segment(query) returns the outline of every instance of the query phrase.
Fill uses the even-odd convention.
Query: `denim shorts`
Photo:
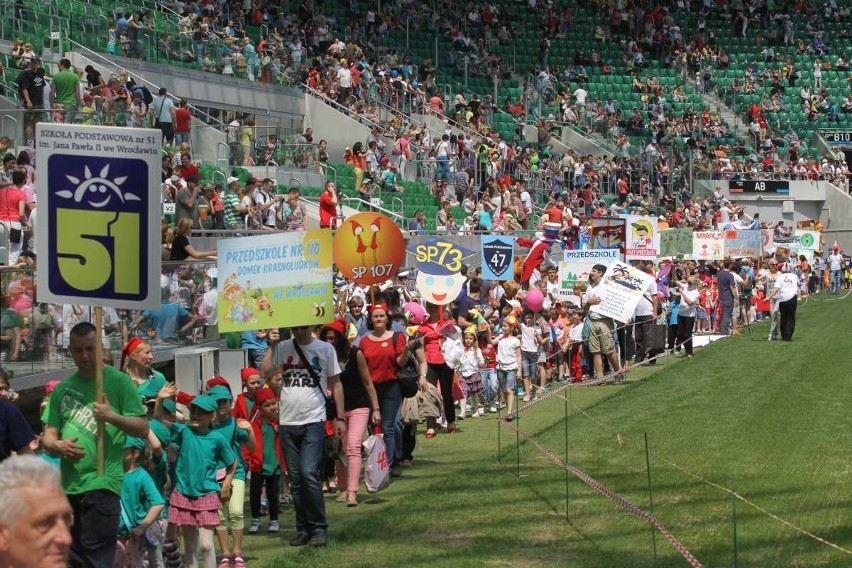
[[[532,352],[522,351],[522,363],[521,376],[525,378],[534,378],[537,374],[538,352]]]
[[[498,369],[497,373],[498,391],[503,392],[512,392],[515,388],[517,380],[517,370],[502,370]]]

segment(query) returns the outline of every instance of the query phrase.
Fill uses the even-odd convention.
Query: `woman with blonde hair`
[[[130,376],[137,388],[138,392],[148,391],[157,392],[166,384],[166,376],[152,368],[153,356],[151,345],[147,342],[138,337],[134,337],[125,343],[121,350],[120,369]]]
[[[174,261],[183,261],[189,258],[197,260],[216,260],[216,250],[202,251],[195,250],[190,243],[188,238],[192,227],[192,221],[188,218],[183,218],[177,224],[175,228],[171,244],[171,254],[169,260]]]
[[[677,285],[680,290],[681,300],[677,318],[677,343],[683,345],[684,349],[684,353],[687,358],[692,357],[693,353],[693,349],[692,338],[694,325],[700,293],[700,279],[696,276],[690,276],[686,282],[678,282]]]

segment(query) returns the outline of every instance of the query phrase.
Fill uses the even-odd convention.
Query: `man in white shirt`
[[[581,111],[583,110],[586,104],[586,99],[589,93],[581,87],[578,87],[573,94],[575,98],[578,109]]]
[[[652,280],[636,307],[634,322],[634,330],[633,334],[635,342],[635,348],[634,359],[635,363],[641,363],[646,357],[651,357],[655,354],[652,351],[653,326],[655,321],[658,306],[657,287],[655,280]],[[643,266],[642,268],[653,277],[653,270]],[[657,360],[653,360],[649,364],[655,364]]]
[[[345,59],[342,59],[337,71],[338,95],[338,103],[343,105],[347,104],[351,87],[352,79],[351,71],[347,66]]]
[[[607,268],[603,265],[595,264],[590,272],[589,277],[589,285],[582,298],[582,310],[588,315],[590,330],[587,346],[593,357],[594,365],[595,380],[603,380],[603,356],[607,357],[613,372],[616,376],[615,383],[620,384],[622,379],[620,362],[613,339],[613,332],[615,328],[615,321],[589,309],[601,302],[601,298],[598,294],[598,286]]]
[[[837,244],[835,244],[832,253],[828,254],[827,264],[830,271],[830,283],[828,293],[839,294],[841,289],[842,276],[843,256]]]
[[[268,336],[269,348],[263,358],[260,372],[268,379],[279,372],[283,375],[280,402],[280,434],[282,450],[287,463],[296,516],[297,536],[289,542],[291,546],[306,546],[320,547],[326,545],[328,525],[319,472],[324,453],[326,410],[326,393],[331,390],[337,413],[334,423],[335,435],[344,440],[345,430],[343,387],[339,380],[341,371],[335,350],[331,344],[314,338],[310,326],[293,327],[293,339],[281,342],[278,329],[270,329]]]
[[[801,282],[800,277],[796,273],[791,271],[785,266],[784,271],[776,280],[772,289],[766,297],[771,301],[777,297],[779,313],[780,313],[780,331],[782,341],[791,341],[795,326],[798,293]]]

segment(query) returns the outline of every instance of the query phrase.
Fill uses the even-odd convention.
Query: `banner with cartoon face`
[[[657,218],[649,216],[627,215],[626,218],[628,236],[625,256],[626,260],[656,260],[660,247],[660,237],[657,227]]]
[[[333,240],[334,262],[344,277],[360,285],[380,284],[395,277],[399,271],[405,256],[405,244],[403,234],[393,221],[384,215],[373,212],[362,212],[347,218],[336,232]]]
[[[243,331],[278,327],[311,326],[332,322],[334,314],[331,233],[326,230],[312,230],[301,232],[288,232],[218,240],[218,254],[219,332]]]
[[[624,218],[609,217],[591,218],[589,228],[587,234],[586,241],[581,243],[581,249],[585,250],[590,249],[611,249],[618,250],[620,258],[623,261],[626,249],[626,222]]]
[[[650,275],[624,263],[616,261],[609,266],[597,288],[597,292],[601,299],[601,303],[591,307],[589,310],[621,322],[626,322],[632,317],[638,303],[654,279]]]
[[[160,304],[161,255],[158,247],[151,244],[160,242],[161,202],[160,175],[160,131],[149,129],[40,123],[36,126],[39,214],[37,227],[38,293],[40,302],[78,304],[138,309],[158,308]]]
[[[437,305],[447,305],[454,301],[460,294],[466,275],[461,274],[463,260],[475,253],[471,250],[438,237],[409,246],[408,251],[414,255],[417,269],[416,287],[424,301]]]
[[[692,260],[703,260],[710,261],[724,259],[724,232],[720,231],[700,231],[693,234],[693,247]]]

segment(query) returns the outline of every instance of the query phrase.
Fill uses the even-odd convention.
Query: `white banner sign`
[[[620,322],[625,322],[632,318],[637,305],[645,292],[653,281],[652,276],[620,261],[616,261],[610,265],[597,288],[597,294],[601,299],[601,303],[591,307],[590,311],[612,318]]]

